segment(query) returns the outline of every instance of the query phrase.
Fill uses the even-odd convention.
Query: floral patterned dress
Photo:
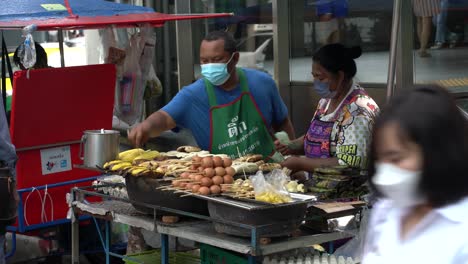
[[[321,99],[310,125],[309,129],[304,138],[304,150],[307,157],[312,158],[324,158],[337,157],[339,161],[340,165],[346,165],[352,167],[360,168],[365,171],[367,167],[367,154],[369,150],[374,120],[380,109],[375,102],[367,93],[364,89],[357,84],[354,84],[347,95],[333,113],[327,114],[326,115],[331,99]]]

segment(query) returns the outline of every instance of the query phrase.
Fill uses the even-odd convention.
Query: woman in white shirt
[[[439,87],[421,87],[414,89],[405,95],[394,99],[388,107],[382,111],[375,125],[370,157],[370,185],[381,198],[372,210],[362,263],[367,264],[421,263],[428,264],[468,264],[468,122],[462,115],[448,92]]]

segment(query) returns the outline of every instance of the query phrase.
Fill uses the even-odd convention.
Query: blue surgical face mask
[[[201,67],[201,72],[204,78],[214,85],[217,86],[223,85],[230,77],[231,75],[228,71],[228,65],[231,61],[234,55],[234,52],[231,57],[227,63],[214,63],[202,64]]]
[[[326,99],[333,98],[336,96],[336,91],[331,91],[329,88],[329,83],[327,82],[323,82],[317,79],[315,79],[314,82],[314,89],[318,95],[322,98],[328,98]]]

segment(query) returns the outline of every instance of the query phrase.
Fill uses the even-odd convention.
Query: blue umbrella
[[[229,16],[232,14],[200,14],[178,15],[158,13],[150,8],[125,4],[116,3],[100,0],[8,0],[8,6],[3,6],[0,10],[0,29],[19,28],[32,24],[37,25],[37,30],[69,29],[78,28],[100,28],[109,25],[113,25],[125,27],[133,27],[139,24],[148,23],[154,26],[161,26],[167,21],[202,18],[211,18]]]

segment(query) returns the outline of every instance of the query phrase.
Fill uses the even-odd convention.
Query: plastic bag
[[[274,204],[278,204],[285,203],[293,201],[290,196],[285,187],[285,183],[286,183],[289,177],[284,174],[281,170],[275,170],[265,177],[261,171],[258,171],[256,175],[250,177],[250,179],[254,188],[255,196],[256,200]]]
[[[124,64],[127,55],[125,47],[128,45],[128,38],[126,29],[118,29],[112,26],[99,31],[100,33],[102,46],[100,52],[100,62],[103,63],[113,64],[116,65],[117,73],[117,77],[119,80],[122,76]]]
[[[26,69],[32,68],[35,65],[36,61],[36,56],[35,43],[32,34],[37,28],[37,26],[33,24],[23,28],[22,32],[22,36],[26,38],[25,39],[24,44],[20,46],[19,53],[19,57],[22,64]]]
[[[116,93],[116,97],[114,113],[119,119],[131,125],[141,121],[144,107],[144,93],[146,86],[146,82],[148,78],[152,63],[152,59],[154,54],[154,47],[156,40],[152,27],[146,26],[131,36],[125,52],[126,55],[120,77],[117,84]]]
[[[369,219],[370,209],[364,208],[361,212],[361,218],[359,224],[359,228],[356,234],[352,239],[342,246],[335,251],[334,255],[338,256],[349,257],[355,259],[358,263],[362,258],[364,250],[365,239],[367,235],[368,217]]]

